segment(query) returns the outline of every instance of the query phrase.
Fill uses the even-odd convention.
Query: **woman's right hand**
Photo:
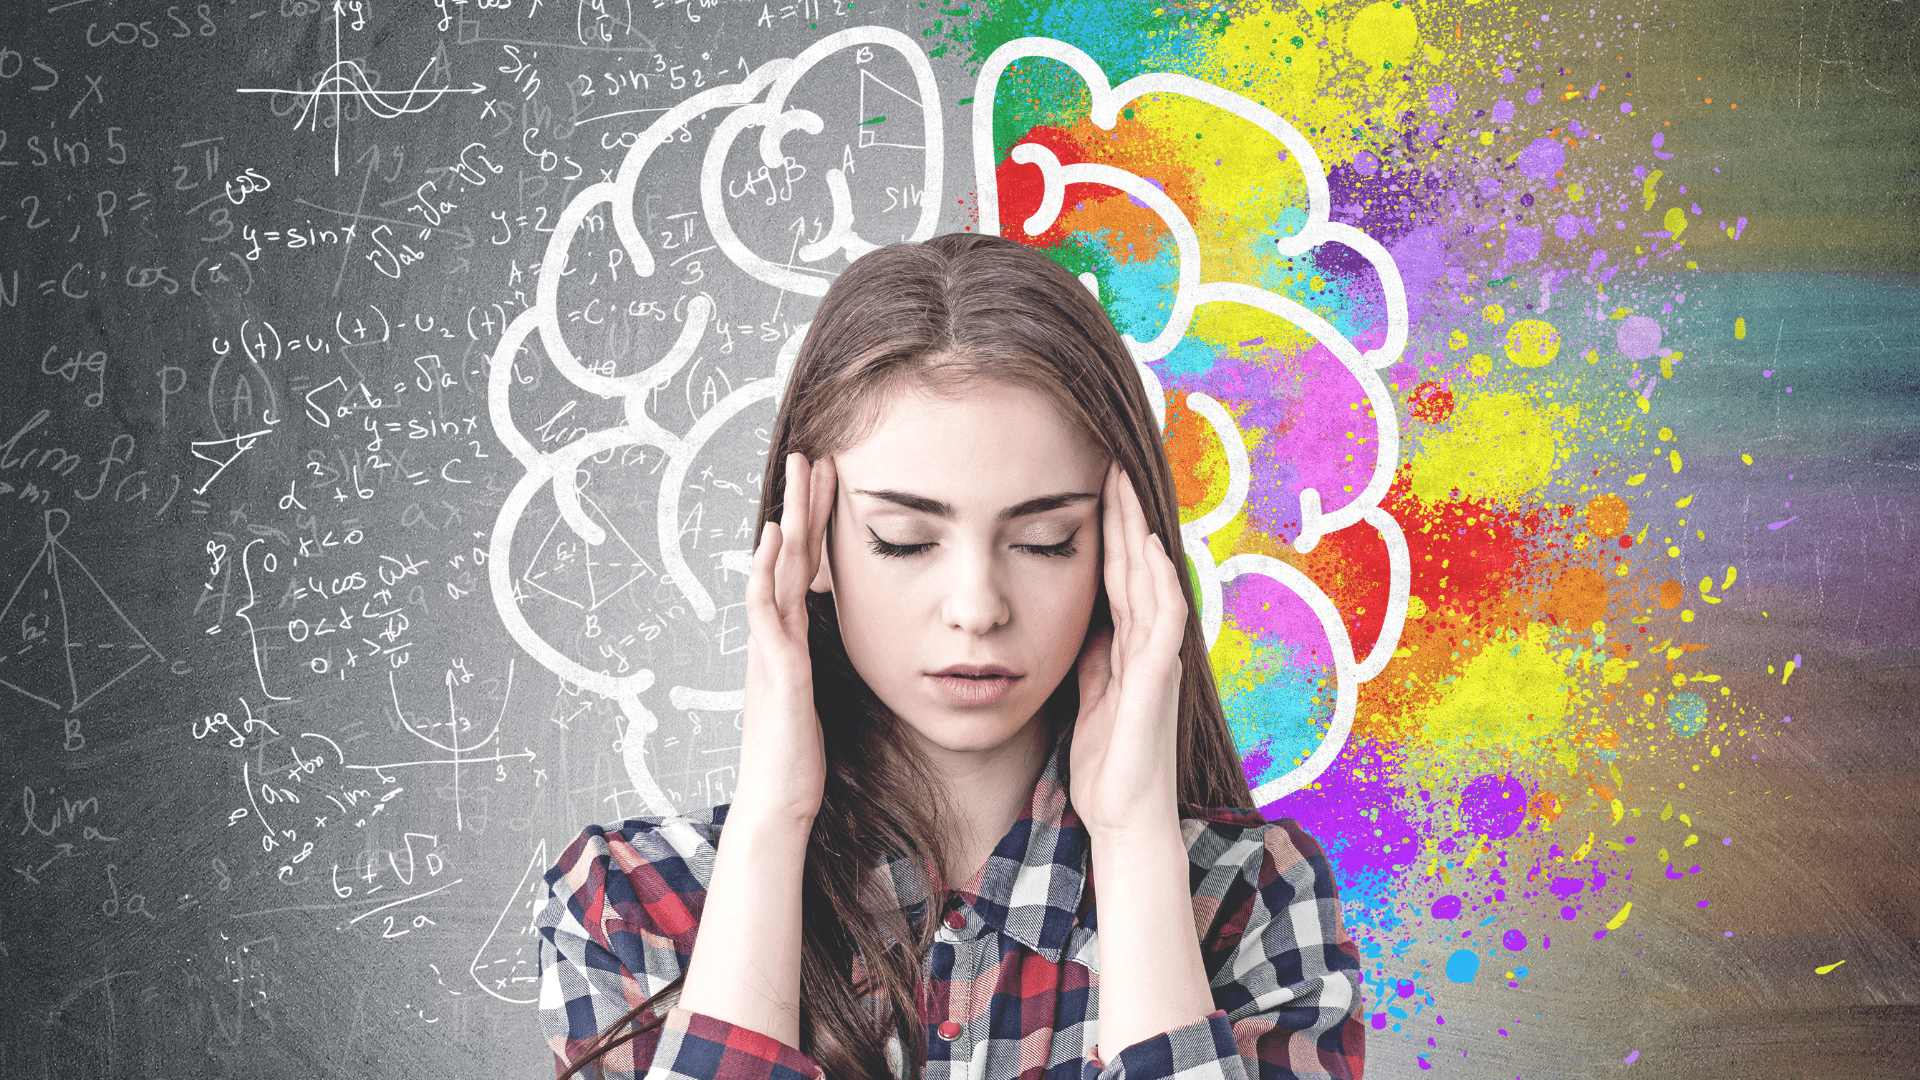
[[[735,797],[725,823],[678,1007],[761,1033],[795,1048],[800,1044],[803,884],[808,834],[822,802],[826,769],[821,727],[814,708],[806,594],[823,558],[822,542],[837,480],[830,460],[813,467],[798,453],[785,462],[785,495],[780,523],[767,523],[751,561],[745,601],[748,622],[747,669],[741,752]]]
[[[787,456],[782,520],[766,524],[750,565],[745,604],[748,624],[747,665],[741,758],[732,815],[762,815],[771,820],[810,824],[822,802],[826,769],[822,731],[814,705],[812,668],[808,642],[807,593],[824,557],[823,540],[836,489],[836,473],[830,457],[815,465],[797,453]]]

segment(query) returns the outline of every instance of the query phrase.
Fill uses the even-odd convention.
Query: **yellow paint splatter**
[[[1785,685],[1787,681],[1796,669],[1797,665],[1796,661],[1790,660],[1785,663],[1781,680],[1781,684]]]
[[[1431,502],[1447,500],[1456,490],[1464,498],[1508,501],[1543,487],[1572,452],[1563,428],[1578,425],[1578,408],[1553,402],[1539,408],[1528,394],[1500,393],[1477,397],[1455,411],[1450,428],[1426,435],[1411,462],[1412,494]]]
[[[1843,959],[1833,963],[1821,966],[1815,968],[1816,974],[1823,975],[1830,973],[1847,961]]]
[[[1681,207],[1672,207],[1664,216],[1663,225],[1675,240],[1687,229],[1686,213]]]
[[[1744,317],[1737,317],[1735,324],[1735,336],[1737,340],[1743,340],[1746,335],[1746,325]]]
[[[1556,328],[1543,320],[1527,319],[1516,322],[1508,331],[1505,342],[1507,359],[1521,367],[1542,367],[1556,357],[1560,347],[1560,336]]]
[[[1426,740],[1437,746],[1448,746],[1470,740],[1480,746],[1511,745],[1554,735],[1562,730],[1570,702],[1567,671],[1546,645],[1545,627],[1542,633],[1515,640],[1494,640],[1460,667],[1454,681],[1445,685],[1423,719],[1422,732]]]
[[[1370,74],[1393,70],[1404,66],[1412,56],[1418,44],[1418,29],[1414,14],[1410,7],[1382,0],[1360,10],[1348,25],[1347,44],[1354,57],[1366,65]]]
[[[1503,306],[1497,303],[1485,305],[1480,313],[1482,318],[1486,323],[1496,324],[1505,320],[1505,312]]]
[[[1632,901],[1627,901],[1620,910],[1606,925],[1607,930],[1617,930],[1627,921],[1633,906]]]

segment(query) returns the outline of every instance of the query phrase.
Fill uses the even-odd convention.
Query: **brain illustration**
[[[979,229],[1048,247],[1072,207],[1118,199],[1170,278],[1142,319],[1138,284],[1121,268],[1078,275],[1121,325],[1151,400],[1164,403],[1169,439],[1204,433],[1206,481],[1181,528],[1210,648],[1231,621],[1233,604],[1303,613],[1282,629],[1320,660],[1330,691],[1311,733],[1311,749],[1257,785],[1263,804],[1312,782],[1342,749],[1361,684],[1379,674],[1394,650],[1408,609],[1408,547],[1382,505],[1400,451],[1395,410],[1380,372],[1398,363],[1408,338],[1406,295],[1391,256],[1363,231],[1330,219],[1329,190],[1312,144],[1288,121],[1255,102],[1188,75],[1144,73],[1114,86],[1093,58],[1055,40],[1028,37],[1001,45],[981,67],[970,110],[974,192],[953,191],[943,168],[948,141],[931,63],[917,41],[885,27],[857,27],[695,93],[636,131],[605,135],[626,148],[619,169],[571,195],[490,362],[489,415],[494,431],[523,471],[503,501],[489,544],[494,607],[514,641],[582,697],[612,701],[623,720],[618,753],[647,813],[672,813],[687,800],[724,801],[743,700],[745,627],[740,607],[770,426],[814,301],[847,263],[881,244],[932,237],[942,214],[976,201]],[[1058,65],[1084,84],[1089,124],[1110,131],[1134,109],[1176,100],[1269,144],[1275,178],[1305,189],[1286,234],[1257,240],[1278,260],[1335,248],[1364,271],[1377,319],[1359,328],[1262,281],[1208,278],[1219,243],[1204,244],[1185,201],[1158,179],[1038,136],[995,150],[996,103],[1015,66]],[[1356,642],[1352,622],[1287,551],[1237,543],[1254,518],[1259,535],[1283,537],[1293,555],[1306,556],[1331,535],[1365,529],[1383,552],[1385,611]],[[1289,379],[1239,378],[1216,366],[1212,393],[1183,376],[1183,349],[1246,316],[1281,327]]]

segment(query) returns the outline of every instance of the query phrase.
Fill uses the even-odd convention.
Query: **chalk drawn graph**
[[[341,30],[346,11],[344,0],[334,0],[332,11],[334,59],[316,78],[312,88],[249,87],[237,88],[237,93],[295,97],[299,103],[293,126],[297,131],[303,124],[317,133],[324,101],[332,101],[333,173],[339,176],[343,99],[354,98],[373,116],[382,120],[423,113],[437,105],[446,95],[482,94],[486,88],[478,82],[463,88],[429,83],[436,69],[445,69],[444,57],[437,54],[430,58],[406,90],[378,90],[379,74],[357,59],[343,59]]]

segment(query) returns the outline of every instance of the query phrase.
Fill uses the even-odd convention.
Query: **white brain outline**
[[[785,106],[788,93],[808,70],[841,50],[872,44],[899,52],[915,73],[925,124],[925,199],[911,239],[932,237],[943,200],[941,115],[931,64],[918,43],[899,31],[869,25],[832,33],[794,57],[768,61],[737,82],[703,90],[663,113],[627,152],[616,176],[576,193],[556,221],[541,262],[534,303],[509,323],[489,362],[488,415],[493,431],[525,471],[504,500],[489,541],[489,586],[496,610],[511,638],[554,675],[617,702],[627,719],[622,756],[631,782],[651,812],[669,816],[675,809],[646,767],[641,747],[658,722],[640,699],[657,681],[648,667],[617,675],[590,669],[545,641],[520,611],[512,579],[511,550],[516,529],[541,488],[551,488],[563,522],[583,541],[597,545],[607,537],[581,505],[577,471],[588,457],[625,446],[650,445],[666,455],[655,516],[664,568],[697,618],[711,623],[718,609],[687,564],[680,545],[679,493],[696,454],[724,424],[749,406],[778,398],[808,326],[799,324],[781,347],[771,374],[735,388],[680,433],[669,432],[646,409],[650,393],[682,371],[704,338],[715,308],[704,294],[690,298],[679,338],[652,365],[623,376],[606,376],[583,366],[563,337],[558,293],[569,250],[589,215],[608,203],[616,236],[638,275],[652,276],[657,264],[634,216],[635,192],[654,150],[705,113],[727,109],[707,147],[699,175],[702,207],[717,245],[733,265],[765,284],[807,295],[823,295],[827,279],[761,258],[735,233],[721,197],[721,167],[737,136],[758,125],[760,158],[771,167],[783,161],[782,141],[790,132],[821,133],[819,115]],[[1363,352],[1320,315],[1277,293],[1235,282],[1202,282],[1200,245],[1194,228],[1170,197],[1143,178],[1113,166],[1061,163],[1046,147],[1029,142],[1012,148],[1012,160],[1039,166],[1046,180],[1042,205],[1022,226],[1029,235],[1044,232],[1058,216],[1068,184],[1089,183],[1117,188],[1152,208],[1172,232],[1180,258],[1174,312],[1149,343],[1125,338],[1151,399],[1165,403],[1159,381],[1147,364],[1173,351],[1202,303],[1238,303],[1269,312],[1308,332],[1338,358],[1364,389],[1379,429],[1377,460],[1366,486],[1342,507],[1326,512],[1316,489],[1302,491],[1299,552],[1310,553],[1323,535],[1364,522],[1378,530],[1389,552],[1390,580],[1385,624],[1367,657],[1359,659],[1332,600],[1303,572],[1268,556],[1242,553],[1215,565],[1204,540],[1239,515],[1250,488],[1251,470],[1243,437],[1225,407],[1203,394],[1188,394],[1188,402],[1213,428],[1229,461],[1229,488],[1221,502],[1181,529],[1200,587],[1200,618],[1210,647],[1221,632],[1223,584],[1246,574],[1264,574],[1302,599],[1314,612],[1332,647],[1338,694],[1329,729],[1307,761],[1255,790],[1256,802],[1267,803],[1309,784],[1336,758],[1351,728],[1359,684],[1379,675],[1397,644],[1408,606],[1410,564],[1398,523],[1380,505],[1397,463],[1399,437],[1395,407],[1378,372],[1398,361],[1408,338],[1408,312],[1400,274],[1383,246],[1360,230],[1328,219],[1329,193],[1316,153],[1300,131],[1262,105],[1188,75],[1151,72],[1113,87],[1096,61],[1074,46],[1046,38],[1022,38],[999,46],[981,69],[974,98],[973,149],[981,232],[998,235],[1000,226],[992,140],[993,105],[1000,78],[1016,60],[1041,56],[1068,65],[1089,85],[1094,123],[1110,130],[1125,103],[1148,93],[1174,93],[1210,104],[1267,130],[1299,161],[1309,190],[1308,222],[1275,245],[1282,255],[1299,255],[1330,241],[1353,248],[1377,270],[1388,308],[1388,333],[1381,347]],[[535,333],[557,372],[582,391],[622,401],[624,421],[549,452],[541,450],[517,428],[509,408],[513,359]],[[797,254],[809,264],[839,253],[851,260],[876,246],[858,235],[848,184],[839,169],[825,176],[834,213],[831,227]],[[672,686],[667,699],[678,710],[738,711],[744,691]],[[1093,274],[1080,279],[1098,295]]]
[[[990,54],[978,77],[974,95],[973,152],[982,232],[998,235],[1001,228],[992,136],[995,99],[1001,78],[1013,63],[1028,58],[1045,58],[1069,66],[1089,87],[1091,120],[1102,129],[1113,129],[1125,104],[1149,94],[1175,94],[1198,100],[1247,121],[1281,142],[1300,165],[1308,191],[1307,224],[1276,242],[1277,253],[1293,257],[1332,241],[1353,249],[1375,268],[1389,315],[1387,333],[1380,347],[1363,351],[1318,313],[1269,290],[1236,282],[1203,282],[1201,250],[1196,230],[1170,196],[1143,177],[1113,166],[1084,163],[1062,165],[1050,149],[1038,143],[1019,143],[1010,150],[1011,161],[1038,166],[1045,178],[1041,206],[1020,225],[1028,235],[1040,235],[1058,219],[1069,184],[1096,184],[1118,189],[1156,212],[1172,234],[1180,260],[1173,308],[1161,332],[1148,343],[1125,336],[1151,397],[1165,406],[1159,380],[1145,364],[1169,355],[1181,341],[1199,305],[1236,302],[1277,316],[1308,333],[1334,355],[1362,387],[1377,423],[1376,460],[1366,485],[1338,510],[1325,510],[1318,489],[1300,492],[1301,530],[1294,548],[1309,554],[1323,536],[1364,522],[1379,532],[1389,558],[1388,601],[1381,633],[1364,659],[1358,657],[1337,607],[1303,571],[1264,554],[1238,554],[1216,565],[1205,540],[1240,514],[1251,484],[1251,469],[1243,436],[1225,407],[1203,393],[1188,394],[1188,404],[1210,423],[1230,465],[1228,491],[1217,505],[1181,527],[1182,539],[1200,587],[1200,618],[1209,648],[1217,641],[1223,618],[1223,585],[1245,574],[1265,575],[1300,598],[1312,610],[1331,644],[1337,699],[1327,732],[1305,761],[1253,791],[1257,805],[1269,803],[1306,786],[1325,771],[1345,744],[1357,705],[1358,686],[1384,670],[1404,628],[1410,589],[1410,555],[1398,522],[1381,506],[1400,456],[1397,411],[1379,371],[1398,362],[1409,338],[1409,312],[1402,278],[1389,252],[1376,240],[1351,225],[1329,220],[1330,192],[1317,152],[1299,130],[1263,105],[1189,75],[1174,73],[1144,73],[1114,87],[1097,61],[1080,49],[1053,39],[1029,37],[1006,42]],[[1081,278],[1098,295],[1092,274]]]
[[[830,34],[794,57],[765,62],[737,83],[715,86],[691,96],[655,119],[628,150],[616,175],[577,192],[555,221],[540,265],[533,304],[508,323],[489,360],[488,417],[493,432],[524,470],[497,513],[489,544],[489,587],[496,611],[509,635],[549,672],[618,703],[628,722],[622,738],[623,760],[631,782],[650,812],[669,816],[675,809],[645,765],[641,747],[658,722],[639,696],[655,686],[655,672],[645,666],[619,675],[593,669],[549,644],[528,621],[516,597],[510,558],[515,532],[539,491],[550,488],[565,526],[588,545],[605,542],[606,533],[583,508],[577,473],[587,458],[618,448],[642,444],[661,450],[666,459],[655,516],[663,568],[696,618],[711,623],[719,610],[687,563],[680,545],[680,492],[696,455],[725,423],[753,404],[778,398],[808,325],[798,325],[783,343],[770,374],[733,389],[680,433],[667,430],[648,410],[648,398],[686,366],[705,337],[716,308],[710,298],[700,293],[689,299],[679,336],[658,360],[638,371],[613,377],[583,366],[563,335],[558,293],[570,250],[590,215],[606,204],[624,254],[640,278],[653,276],[657,264],[634,216],[636,190],[653,152],[673,140],[678,131],[711,111],[727,110],[707,148],[699,176],[702,207],[718,246],[733,265],[762,283],[816,297],[826,291],[827,278],[774,263],[754,253],[733,228],[721,196],[721,168],[735,139],[750,127],[760,126],[759,156],[770,168],[783,162],[782,140],[791,132],[820,133],[823,121],[811,111],[786,108],[786,97],[802,76],[828,57],[857,46],[880,45],[901,54],[915,75],[926,125],[925,190],[936,194],[943,185],[942,131],[931,62],[916,42],[900,31],[867,25]],[[589,433],[553,451],[543,451],[517,427],[510,409],[513,363],[521,348],[536,335],[554,369],[576,388],[623,405],[623,423]],[[877,246],[858,235],[846,177],[836,168],[825,176],[834,218],[824,235],[797,253],[809,264],[842,252],[849,260]],[[674,686],[668,700],[680,709],[739,710],[744,691]],[[926,240],[936,228],[939,200],[926,198],[911,237]]]

